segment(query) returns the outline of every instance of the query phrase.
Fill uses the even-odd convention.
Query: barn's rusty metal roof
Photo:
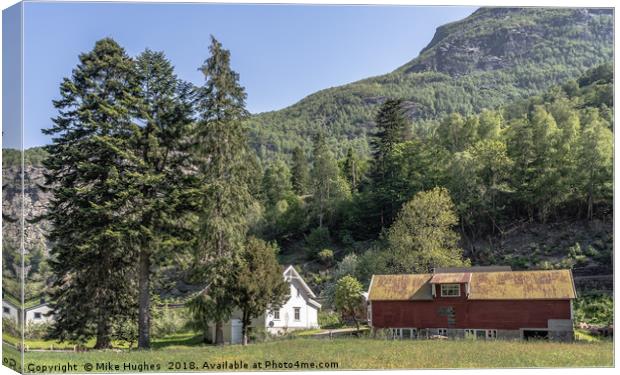
[[[430,281],[432,274],[403,274],[401,275],[374,275],[369,288],[369,300],[373,301],[382,300],[433,300]]]
[[[472,273],[472,278],[470,284],[469,299],[492,299],[497,300],[502,299],[506,300],[521,299],[574,299],[576,296],[571,270],[542,270],[540,271],[485,272],[483,273]]]
[[[463,272],[459,273],[444,273],[434,274],[429,282],[432,284],[459,283],[469,283],[471,278],[471,273],[467,272]]]
[[[446,273],[477,272],[492,272],[507,271],[511,271],[511,266],[502,266],[494,265],[492,266],[481,266],[459,267],[437,267],[432,270],[434,274],[442,273]]]
[[[543,270],[535,271],[474,272],[468,273],[389,275],[374,275],[369,288],[369,300],[373,301],[400,300],[433,300],[431,283],[454,283],[469,282],[469,288],[468,299],[479,300],[489,300],[556,299],[575,299],[576,295],[572,274],[570,270]]]

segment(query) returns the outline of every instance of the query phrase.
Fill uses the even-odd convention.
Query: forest
[[[216,324],[217,343],[222,343],[222,325],[236,308],[242,311],[245,343],[251,319],[284,302],[288,290],[282,280],[280,264],[294,264],[321,296],[325,320],[341,318],[328,312],[344,310],[343,291],[366,289],[373,274],[430,272],[434,267],[507,264],[516,269],[576,268],[590,265],[610,269],[612,262],[612,235],[600,226],[611,222],[613,198],[613,68],[611,63],[598,64],[580,74],[566,73],[566,78],[533,94],[527,89],[502,102],[486,106],[452,106],[475,90],[449,93],[436,113],[412,115],[410,97],[400,91],[377,98],[373,109],[364,106],[369,124],[363,136],[352,140],[326,126],[325,117],[309,118],[304,132],[289,131],[291,141],[266,152],[260,131],[271,132],[268,115],[250,116],[245,107],[246,94],[230,64],[231,54],[212,36],[208,56],[200,67],[205,82],[199,86],[179,79],[165,53],[147,50],[133,58],[113,39],[98,40],[92,51],[81,54],[71,76],[61,81],[59,98],[53,102],[59,114],[44,132],[52,137],[52,144],[25,152],[27,163],[44,167],[44,189],[52,196],[41,219],[49,223],[47,258],[44,249],[27,255],[39,283],[45,285],[56,320],[45,334],[46,338],[83,344],[95,337],[95,348],[111,348],[113,340],[137,341],[138,348],[149,348],[159,305],[180,280],[194,288],[174,300],[187,304],[193,330],[205,332],[208,324]],[[499,252],[498,240],[519,225],[549,225],[567,222],[585,223],[598,237],[551,248],[535,242],[530,253],[521,258]],[[578,303],[580,318],[609,323],[609,296],[592,295]],[[3,149],[4,165],[18,164],[21,154]],[[424,79],[441,83],[443,73],[424,72]],[[4,250],[5,264],[14,264],[15,253]],[[422,57],[432,52],[433,41]]]

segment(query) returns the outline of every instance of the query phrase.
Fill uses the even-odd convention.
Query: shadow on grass
[[[152,340],[151,347],[154,349],[159,349],[175,347],[195,347],[207,345],[203,341],[202,334],[189,333],[179,334],[164,338]]]

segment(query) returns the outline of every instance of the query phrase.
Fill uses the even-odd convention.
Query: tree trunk
[[[590,222],[592,220],[593,216],[593,197],[592,186],[590,185],[588,190],[587,207],[587,218]]]
[[[250,323],[248,315],[245,311],[243,314],[242,323],[242,344],[243,346],[247,346],[248,342],[248,327]]]
[[[219,321],[215,323],[215,336],[216,334],[215,340],[215,344],[218,345],[224,345],[223,328],[223,323],[220,321]]]
[[[138,330],[138,349],[148,349],[150,346],[150,253],[141,250],[139,258],[139,307]]]
[[[103,321],[99,321],[97,325],[97,335],[95,344],[94,349],[107,349],[111,348],[111,340],[109,334],[109,330],[107,322]]]

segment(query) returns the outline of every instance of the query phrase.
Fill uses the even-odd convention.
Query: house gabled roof
[[[475,300],[526,300],[530,299],[545,300],[572,299],[577,298],[571,270],[542,270],[540,271],[508,271],[434,274],[382,275],[374,275],[369,288],[369,301],[382,301],[433,300],[431,287],[433,283],[446,283],[469,282],[469,292],[468,299]],[[465,281],[467,276],[469,274],[469,280]]]
[[[294,274],[294,278],[300,281],[301,285],[311,298],[317,298],[313,291],[310,288],[305,282],[303,278],[300,275],[295,269],[293,265],[289,265],[284,269],[283,274],[286,278],[288,272],[290,271]]]

